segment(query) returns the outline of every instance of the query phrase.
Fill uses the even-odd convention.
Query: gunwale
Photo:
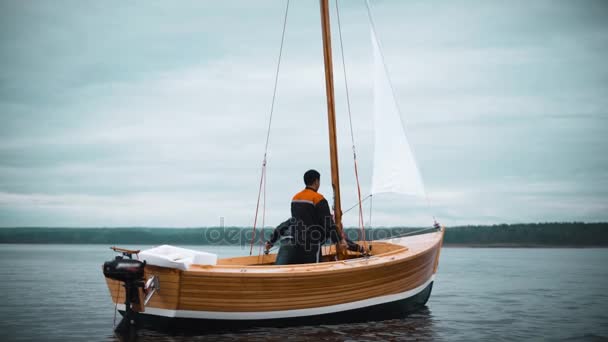
[[[343,273],[354,271],[373,270],[380,267],[384,267],[410,260],[415,258],[426,251],[441,247],[444,232],[444,228],[437,232],[430,233],[403,238],[375,241],[374,244],[388,244],[403,247],[399,249],[364,258],[359,258],[340,261],[332,261],[315,264],[285,265],[228,265],[220,264],[211,266],[193,265],[182,273],[189,276],[204,275],[213,275],[229,277],[283,277],[287,275],[291,277],[305,277],[315,275],[322,275],[328,272]],[[242,258],[258,258],[257,256]]]

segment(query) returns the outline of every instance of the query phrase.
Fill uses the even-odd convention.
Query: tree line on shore
[[[254,236],[252,228],[234,227],[178,228],[148,228],[140,227],[118,228],[74,228],[42,227],[22,227],[20,228],[0,228],[0,243],[86,244],[114,244],[147,245],[172,244],[177,245],[248,245],[252,241],[257,242],[268,240],[273,228],[257,229]],[[561,222],[557,223],[508,224],[447,227],[443,245],[482,246],[571,246],[575,247],[608,246],[608,223]],[[376,240],[405,235],[429,232],[428,228],[402,227],[377,227],[372,229],[366,229],[365,234],[368,240]],[[344,231],[351,239],[358,240],[361,233],[358,228],[348,228]]]

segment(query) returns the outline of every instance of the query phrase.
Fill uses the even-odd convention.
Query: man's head
[[[304,182],[306,186],[318,191],[318,190],[320,186],[320,173],[315,170],[310,170],[306,171],[303,178],[304,178]]]

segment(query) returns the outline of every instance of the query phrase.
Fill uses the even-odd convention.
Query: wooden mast
[[[329,139],[331,170],[331,176],[334,199],[334,217],[339,237],[343,236],[341,201],[340,195],[338,158],[336,136],[335,104],[334,97],[333,68],[332,59],[330,22],[328,0],[320,0],[324,59],[327,103],[328,117]],[[345,252],[340,244],[336,244],[338,258],[344,256]]]

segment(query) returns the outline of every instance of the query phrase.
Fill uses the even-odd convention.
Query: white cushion
[[[191,264],[204,265],[217,265],[217,255],[210,253],[188,249],[167,245],[162,245],[149,249],[145,250],[139,253],[140,260],[145,260],[147,264],[163,267],[174,268],[183,270],[187,270]]]

